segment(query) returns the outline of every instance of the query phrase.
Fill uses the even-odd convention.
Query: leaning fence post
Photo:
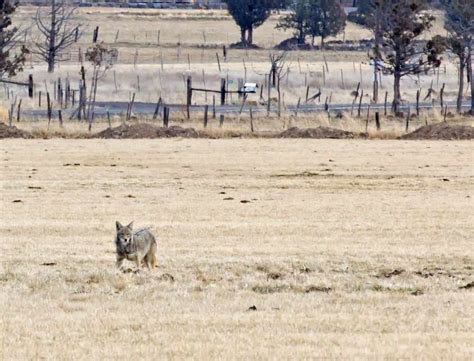
[[[219,54],[216,52],[217,61],[219,72],[221,72],[221,67],[220,63]]]
[[[50,96],[49,92],[47,92],[47,105],[48,123],[48,131],[49,129],[49,128],[52,116],[52,109],[51,105]]]
[[[99,26],[98,26],[94,29],[93,36],[93,43],[97,43],[99,30]]]
[[[360,101],[359,99],[358,114],[359,119],[361,116],[361,109],[363,97],[363,90],[361,90]]]
[[[298,100],[298,101],[295,112],[295,118],[299,117],[298,116],[298,112],[300,107],[301,99],[300,97]]]
[[[162,99],[160,96],[157,102],[153,117],[153,120],[156,120],[157,117],[160,109],[161,101],[162,103]]]
[[[254,129],[253,116],[253,112],[252,107],[250,104],[249,110],[250,120],[250,124],[251,132],[254,133]]]
[[[380,131],[381,127],[380,122],[380,117],[379,112],[376,112],[375,115],[375,121],[377,130]]]

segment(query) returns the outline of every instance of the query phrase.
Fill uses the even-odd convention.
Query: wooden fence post
[[[156,119],[159,113],[161,102],[162,102],[162,98],[160,96],[157,102],[153,117],[153,120],[157,120]]]
[[[410,105],[408,108],[406,120],[406,124],[405,131],[408,132],[409,128],[410,119],[411,115],[411,110]]]
[[[416,111],[418,117],[420,113],[419,103],[420,97],[420,91],[418,88],[416,95]]]
[[[226,103],[226,80],[227,79],[223,78],[221,80],[221,90],[220,95],[221,99],[221,105],[225,105]]]
[[[131,118],[133,108],[135,100],[135,93],[133,93],[132,96],[131,102],[129,104],[126,120],[129,121]]]
[[[361,109],[363,97],[364,92],[362,91],[364,90],[361,90],[360,101],[359,99],[358,114],[359,119],[361,116]]]
[[[52,116],[52,109],[51,105],[50,96],[49,92],[47,92],[47,106],[48,124],[48,131],[49,129],[49,128]]]
[[[219,126],[222,127],[224,123],[225,117],[224,119],[224,114],[221,114],[220,117]]]
[[[295,118],[299,117],[298,116],[298,113],[301,101],[301,98],[299,98],[297,104],[295,112]]]
[[[442,111],[444,107],[444,102],[443,98],[444,94],[445,83],[443,83],[443,84],[440,91],[440,104]]]
[[[93,36],[93,43],[97,43],[99,31],[99,26],[98,26],[94,29]]]
[[[379,112],[377,112],[375,113],[375,117],[376,127],[379,132],[381,128],[380,119]]]
[[[207,105],[205,105],[204,110],[204,128],[206,128],[208,123],[208,110],[209,106]]]
[[[167,128],[169,123],[169,107],[165,106],[163,110],[163,126]]]
[[[20,122],[21,110],[22,99],[21,98],[18,104],[17,113],[17,122]]]
[[[217,61],[219,72],[221,72],[221,67],[220,62],[219,55],[220,54],[216,53]]]
[[[187,98],[186,102],[187,112],[187,118],[190,119],[190,108],[192,101],[192,77],[188,75],[186,84],[187,88]]]
[[[367,109],[366,127],[366,133],[368,133],[368,128],[370,113],[370,104],[369,102]]]
[[[213,95],[213,99],[212,114],[212,118],[215,119],[216,119],[216,102],[215,95]]]
[[[28,88],[28,94],[30,98],[33,98],[34,90],[33,74],[32,76],[30,73],[29,77]]]
[[[253,112],[252,107],[250,104],[249,110],[250,120],[250,124],[251,132],[254,133],[254,129],[253,116]]]

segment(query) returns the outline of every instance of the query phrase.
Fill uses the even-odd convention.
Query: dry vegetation
[[[219,89],[220,79],[228,77],[233,83],[229,89],[237,89],[238,79],[245,78],[245,67],[248,81],[264,84],[265,74],[270,71],[269,55],[274,45],[291,36],[290,32],[278,31],[274,29],[279,17],[275,15],[255,31],[255,42],[262,48],[255,50],[229,50],[227,60],[222,59],[221,47],[239,41],[239,29],[225,12],[213,11],[171,11],[100,8],[80,8],[77,12],[77,22],[85,24],[84,35],[65,57],[65,61],[53,75],[47,74],[46,65],[34,57],[28,61],[26,72],[35,75],[36,92],[48,90],[52,93],[53,84],[59,77],[70,80],[76,89],[79,78],[78,48],[82,48],[82,54],[91,45],[92,31],[98,24],[100,28],[99,39],[119,50],[118,63],[99,84],[97,100],[129,101],[132,93],[136,93],[136,101],[155,102],[161,95],[166,103],[184,103],[186,91],[184,77],[192,74],[194,86]],[[287,54],[289,75],[282,80],[283,103],[295,105],[299,98],[305,99],[306,85],[311,87],[311,95],[321,88],[323,94],[320,101],[324,103],[326,97],[333,103],[351,103],[354,97],[351,93],[360,81],[365,94],[364,102],[370,102],[372,71],[368,63],[367,51],[294,51]],[[432,82],[437,93],[445,82],[444,100],[455,100],[457,93],[457,66],[446,54],[444,64],[439,76],[432,73],[415,77],[404,78],[402,82],[403,98],[408,101],[414,101],[417,89],[422,89],[422,100]],[[370,38],[370,32],[356,25],[348,23],[345,34],[340,34],[336,39],[357,40]],[[34,7],[20,7],[14,21],[27,27],[35,11]],[[23,101],[23,109],[36,108],[39,102],[27,99],[26,89],[11,87]],[[390,76],[383,76],[380,93],[382,102],[385,91],[389,91],[389,100],[392,93],[392,80]],[[212,104],[211,95],[206,99],[203,93],[195,93],[193,101],[199,104]],[[432,32],[444,34],[442,16],[438,13],[438,20]],[[219,71],[216,59],[216,52],[221,53],[221,71]],[[6,106],[10,103],[2,87],[0,91]],[[324,58],[328,61],[328,69],[323,80]],[[32,39],[36,36],[33,28],[26,39]],[[259,101],[258,95],[251,95],[249,101]],[[92,73],[91,66],[86,65],[88,76]],[[240,103],[235,96],[229,102]],[[160,31],[160,47],[156,42]],[[439,94],[435,93],[433,98],[437,99]],[[204,71],[206,82],[202,81]]]
[[[361,118],[357,118],[356,113],[352,116],[348,113],[333,113],[329,118],[326,113],[299,113],[296,117],[293,112],[288,112],[279,118],[274,114],[267,116],[265,112],[261,113],[254,113],[253,124],[255,133],[251,133],[251,121],[248,114],[226,114],[224,125],[220,128],[218,119],[210,119],[206,129],[203,124],[203,114],[193,113],[191,119],[187,119],[185,112],[177,111],[172,113],[172,120],[168,125],[194,129],[197,131],[212,138],[259,137],[267,137],[274,136],[292,127],[307,128],[325,127],[352,132],[356,134],[365,133],[372,139],[396,139],[406,134],[406,119],[401,119],[390,116],[381,118],[381,129],[377,130],[372,110],[368,124],[366,110],[362,114]],[[88,132],[85,122],[67,121],[62,126],[54,119],[49,125],[47,120],[41,119],[32,121],[12,122],[14,126],[29,133],[38,138],[88,138],[110,127],[106,120],[100,119],[94,122],[92,132]],[[422,111],[419,117],[415,117],[410,120],[408,134],[425,125],[438,124],[444,122],[443,115],[437,110],[432,111]],[[125,124],[134,125],[141,124],[162,125],[161,119],[153,120],[151,116],[134,117],[130,122],[123,122],[120,116],[114,116],[111,123],[112,128]],[[451,125],[459,125],[474,126],[474,119],[469,116],[459,116],[449,113],[446,124]]]
[[[385,140],[197,139],[117,140],[79,139],[1,139],[0,204],[0,359],[217,359],[337,359],[472,360],[474,353],[473,242],[473,142],[392,141],[406,132],[404,120],[382,118],[382,131],[376,131],[372,115],[368,127],[369,137]],[[86,23],[85,35],[53,76],[33,56],[24,72],[35,76],[36,92],[51,89],[57,77],[69,78],[75,88],[79,78],[78,47],[84,51],[90,44],[94,27],[100,25],[99,39],[119,49],[119,61],[98,86],[98,100],[128,101],[135,91],[136,101],[155,102],[160,95],[168,103],[185,103],[184,77],[192,74],[194,85],[203,86],[203,70],[207,87],[218,88],[221,76],[235,81],[244,77],[244,63],[249,81],[262,83],[268,69],[270,48],[291,35],[275,30],[276,15],[257,30],[254,37],[261,50],[230,50],[220,72],[215,58],[221,47],[239,40],[239,30],[227,14],[219,11],[168,11],[98,8],[80,8],[77,13],[77,21]],[[353,132],[365,132],[365,112],[360,120],[347,113],[329,118],[326,114],[293,114],[284,108],[305,96],[307,84],[314,93],[319,87],[332,103],[352,102],[355,85],[361,81],[365,93],[370,92],[371,72],[365,52],[299,51],[288,53],[289,78],[283,78],[283,117],[255,112],[254,128],[262,136],[296,126],[302,128],[325,126]],[[114,220],[151,227],[159,241],[159,267],[152,272],[114,269]],[[403,80],[404,99],[411,100],[419,87],[423,97],[432,80],[436,91],[446,82],[445,101],[456,97],[456,64],[448,61],[446,71]],[[87,124],[65,119],[63,127],[41,119],[13,123],[37,137],[88,137]],[[249,114],[227,115],[222,129],[213,118],[205,132],[209,137],[251,137]],[[12,99],[6,90],[23,99],[23,110],[37,109],[38,99],[29,100],[23,88],[1,87],[0,120],[5,122]],[[178,110],[172,114],[170,123],[203,132],[202,114],[193,113],[190,121]],[[443,121],[438,105],[411,122],[410,129]],[[349,24],[344,38],[354,40],[371,36],[366,30]],[[36,9],[21,6],[14,21],[27,25]],[[472,119],[448,115],[448,123],[472,125]],[[91,130],[96,133],[109,127],[105,119],[96,119]],[[384,75],[381,92],[391,91],[391,79]],[[151,122],[151,118],[133,116],[130,124]],[[211,104],[211,98],[196,94],[194,102]],[[324,56],[330,69],[323,85]],[[112,117],[112,126],[122,124],[123,116]],[[432,32],[444,33],[440,19]],[[257,103],[258,95],[248,100]]]
[[[471,360],[473,355],[473,263],[472,142],[253,140],[3,140],[0,144],[1,158],[0,327],[0,358],[9,360],[30,359],[179,359],[184,358],[207,359],[420,359]],[[115,219],[151,226],[159,240],[159,268],[153,272],[121,273],[114,269],[113,231]]]

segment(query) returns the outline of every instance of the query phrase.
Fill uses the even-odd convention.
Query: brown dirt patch
[[[320,126],[316,128],[305,128],[301,129],[296,127],[289,128],[289,129],[279,134],[279,138],[300,138],[323,139],[342,139],[365,138],[367,134],[361,133],[355,133],[338,129],[325,127]]]
[[[192,128],[184,128],[177,126],[173,126],[168,128],[155,126],[150,124],[142,123],[144,124],[132,124],[134,125],[123,124],[117,127],[108,129],[98,133],[94,136],[97,138],[116,139],[128,139],[159,138],[170,138],[175,137],[192,138],[196,138],[200,135]]]
[[[30,133],[25,131],[21,130],[14,126],[9,126],[6,124],[2,122],[0,122],[0,139],[9,138],[30,138],[32,137]]]
[[[418,140],[470,140],[474,139],[474,127],[466,125],[454,125],[444,122],[443,123],[439,123],[421,127],[411,133],[402,136],[401,139]]]

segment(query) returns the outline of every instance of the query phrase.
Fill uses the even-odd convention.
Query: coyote
[[[116,221],[116,235],[115,239],[116,251],[116,267],[121,268],[124,259],[130,260],[135,262],[139,269],[142,262],[149,269],[156,267],[157,263],[156,253],[157,251],[157,244],[154,235],[146,228],[142,228],[137,230],[133,230],[133,222],[123,227],[120,222]]]

